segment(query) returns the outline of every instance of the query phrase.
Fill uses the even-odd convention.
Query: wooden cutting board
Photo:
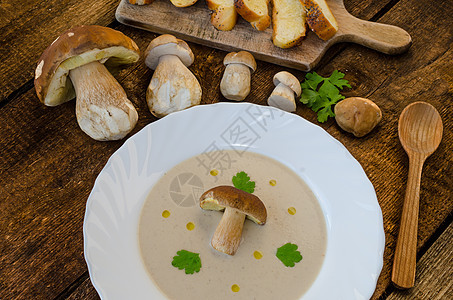
[[[184,8],[174,7],[169,0],[155,0],[152,4],[139,6],[129,4],[128,0],[122,0],[117,9],[116,14],[117,20],[124,24],[162,34],[167,33],[172,34],[184,40],[227,51],[245,50],[250,52],[258,59],[287,67],[308,71],[314,68],[328,48],[338,42],[353,42],[387,54],[398,54],[407,50],[411,44],[411,36],[400,27],[361,20],[348,13],[344,6],[343,0],[326,0],[339,24],[339,30],[335,36],[327,41],[320,40],[313,32],[309,31],[306,38],[301,45],[290,49],[280,49],[272,44],[272,26],[261,32],[251,27],[249,23],[239,17],[236,25],[232,31],[219,31],[210,24],[210,11],[207,7],[204,0],[199,0],[195,5]]]

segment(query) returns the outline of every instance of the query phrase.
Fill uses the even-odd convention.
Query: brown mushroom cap
[[[247,66],[251,69],[251,74],[255,71],[257,67],[256,62],[253,56],[253,55],[246,51],[241,51],[237,52],[231,52],[226,55],[223,62],[225,66],[235,63],[243,64]]]
[[[286,71],[282,71],[274,75],[273,80],[274,85],[276,86],[281,83],[287,86],[292,90],[293,90],[297,97],[299,97],[302,91],[301,90],[301,85],[299,81],[295,76],[290,73]]]
[[[75,92],[71,82],[67,77],[70,70],[94,61],[98,61],[105,62],[106,67],[133,63],[138,61],[140,53],[138,47],[133,40],[118,31],[105,27],[94,25],[87,25],[73,28],[65,32],[59,37],[44,51],[39,60],[36,68],[34,84],[37,95],[41,102],[49,106],[55,106],[75,98]]]
[[[267,219],[267,213],[266,208],[261,200],[256,196],[231,186],[217,186],[203,193],[200,199],[200,208],[207,210],[214,210],[221,211],[228,207],[236,209],[246,215],[251,220],[258,224],[263,225]]]
[[[179,57],[183,64],[187,67],[193,63],[194,59],[194,55],[189,46],[184,40],[178,39],[174,36],[169,34],[164,34],[152,40],[145,51],[145,64],[150,68],[154,70],[156,69],[159,62],[159,58],[163,55],[175,55]]]
[[[368,99],[359,97],[349,97],[337,103],[334,108],[335,118],[338,125],[344,130],[353,134],[357,137],[361,137],[371,132],[382,119],[382,113],[379,107],[372,101]]]

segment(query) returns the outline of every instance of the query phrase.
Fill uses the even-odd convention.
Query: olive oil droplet
[[[254,251],[253,256],[254,254],[255,259],[259,260],[260,259],[264,256],[263,255],[260,251]]]
[[[272,186],[276,186],[277,182],[276,184],[276,180],[273,179],[269,181],[269,184]]]
[[[235,292],[239,292],[240,288],[237,284],[233,284],[231,288],[232,291]]]
[[[164,210],[162,213],[162,217],[167,218],[170,216],[170,212],[168,210]]]
[[[295,215],[296,213],[296,208],[292,207],[288,208],[288,213],[291,215]]]
[[[210,174],[213,176],[217,176],[219,172],[217,171],[219,170],[213,169],[210,171]]]
[[[187,230],[191,231],[192,230],[196,227],[195,226],[192,222],[188,222],[186,226]]]

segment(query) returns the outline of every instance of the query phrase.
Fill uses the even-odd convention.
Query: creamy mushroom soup
[[[322,211],[314,195],[305,182],[287,167],[273,159],[259,154],[248,152],[239,153],[232,150],[205,153],[182,162],[166,172],[152,189],[145,202],[139,223],[139,242],[143,260],[151,278],[163,293],[171,299],[299,299],[309,288],[317,276],[323,263],[326,246],[326,226]],[[258,225],[249,219],[245,220],[240,246],[234,256],[221,253],[212,248],[210,240],[224,212],[202,210],[199,205],[199,197],[206,190],[219,185],[232,185],[232,176],[242,171],[246,172],[252,181],[257,184],[253,193],[263,201],[267,209],[267,221],[265,225]],[[180,249],[200,254],[201,270],[192,274],[187,274],[171,264]],[[277,249],[288,243],[296,245],[303,258],[292,267],[287,267],[276,255]]]

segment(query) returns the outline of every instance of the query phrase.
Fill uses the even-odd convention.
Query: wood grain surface
[[[395,26],[362,20],[353,16],[345,9],[343,0],[329,0],[330,7],[337,20],[339,29],[335,36],[326,41],[319,39],[314,33],[309,30],[301,45],[288,49],[281,49],[275,46],[272,41],[272,25],[263,31],[254,30],[248,22],[239,17],[236,26],[230,31],[220,31],[214,28],[210,22],[210,11],[204,1],[199,1],[194,5],[183,9],[173,6],[169,1],[161,0],[156,0],[149,5],[140,6],[131,4],[126,0],[122,0],[117,8],[116,17],[121,23],[161,34],[172,34],[182,39],[226,51],[233,51],[246,50],[253,54],[257,59],[304,71],[308,71],[314,68],[319,62],[323,54],[333,45],[340,42],[354,42],[388,54],[398,54],[404,52],[410,47],[411,41],[410,35],[402,29]]]
[[[82,228],[86,201],[95,179],[110,156],[125,141],[111,142],[96,142],[85,135],[78,127],[74,113],[75,107],[74,101],[52,108],[43,106],[37,99],[32,84],[36,63],[43,50],[61,33],[71,27],[82,24],[99,24],[119,30],[135,40],[142,51],[157,34],[123,25],[115,21],[115,10],[120,2],[109,0],[96,1],[50,1],[44,2],[25,1],[19,5],[2,2],[0,8],[0,54],[2,71],[0,75],[0,299],[99,299],[90,282],[83,254],[83,241]],[[320,125],[343,144],[361,164],[374,186],[383,212],[386,246],[384,254],[384,265],[372,300],[388,297],[392,262],[395,249],[408,170],[408,159],[398,140],[397,125],[399,114],[409,104],[416,101],[427,101],[437,108],[444,122],[444,136],[438,150],[425,161],[420,190],[420,204],[417,249],[430,248],[430,239],[453,211],[451,198],[453,182],[452,161],[453,120],[451,112],[453,108],[453,34],[451,30],[453,5],[452,1],[405,0],[350,0],[345,2],[346,8],[356,17],[398,26],[406,30],[414,38],[409,52],[391,57],[352,43],[335,45],[326,52],[316,70],[319,74],[328,75],[335,69],[344,72],[352,87],[344,92],[345,96],[367,97],[379,105],[383,113],[383,121],[368,135],[359,139],[342,131],[332,120]],[[190,68],[201,83],[203,94],[203,104],[225,101],[218,88],[224,68],[222,62],[226,52],[190,43],[196,60]],[[141,61],[119,72],[116,77],[139,112],[139,121],[133,133],[156,120],[149,112],[145,99],[145,91],[153,72]],[[246,101],[265,105],[267,98],[274,87],[271,78],[277,71],[288,70],[302,81],[306,73],[258,60],[258,68],[252,78],[252,90]],[[299,103],[296,113],[317,125],[316,114]]]
[[[453,243],[451,242],[453,237],[453,224],[450,224],[446,230],[422,257],[418,262],[417,281],[415,287],[409,290],[399,291],[394,291],[386,300],[420,299],[427,299],[434,300],[451,299],[453,295],[453,283],[452,279],[453,275]]]

